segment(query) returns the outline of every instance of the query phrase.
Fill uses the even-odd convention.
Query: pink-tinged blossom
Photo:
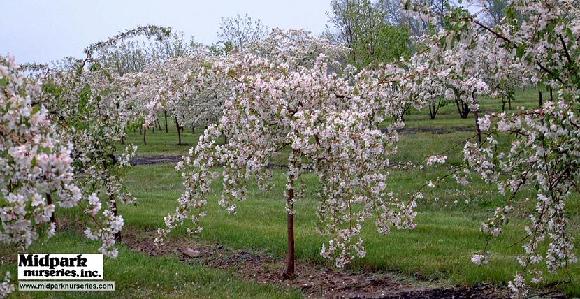
[[[444,155],[440,156],[435,156],[437,155],[428,157],[427,162],[426,161],[427,166],[432,166],[438,164],[444,164],[447,160],[447,156]]]
[[[489,260],[489,256],[482,254],[474,254],[471,259],[471,262],[475,264],[476,265],[483,265],[488,264]]]
[[[427,51],[419,51],[415,60],[434,67],[432,77],[445,76],[444,85],[446,89],[441,96],[465,103],[469,109],[478,107],[477,95],[489,94],[504,101],[513,95],[515,88],[541,84],[551,89],[554,94],[537,109],[521,109],[515,112],[485,115],[477,120],[480,130],[489,134],[480,143],[466,142],[463,152],[468,166],[465,172],[453,174],[459,182],[467,184],[469,174],[477,174],[487,182],[496,185],[500,196],[505,197],[509,205],[497,209],[493,216],[482,225],[482,231],[492,238],[500,235],[516,203],[527,200],[520,195],[520,191],[530,187],[538,191],[533,208],[528,210],[530,223],[526,228],[522,255],[517,258],[526,274],[519,273],[509,285],[515,297],[525,297],[527,293],[527,282],[540,282],[544,268],[551,272],[576,262],[565,203],[579,180],[580,142],[580,122],[575,108],[579,100],[577,62],[580,8],[575,1],[547,0],[515,0],[507,2],[512,12],[494,27],[489,27],[465,10],[460,17],[449,15],[448,20],[460,30],[443,30],[424,39]],[[423,15],[437,16],[421,1],[407,0],[405,6]],[[510,134],[510,140],[506,150],[497,133]],[[438,90],[431,84],[422,86],[427,91]]]
[[[15,287],[12,283],[11,285],[10,274],[10,272],[6,272],[4,279],[1,283],[0,281],[0,298],[4,298],[8,296],[11,293],[15,291]]]
[[[380,78],[391,75],[383,72],[366,72],[354,77],[348,67],[342,72],[343,66],[336,59],[344,55],[344,49],[300,31],[274,31],[265,41],[244,52],[233,53],[217,61],[211,61],[208,76],[229,87],[230,96],[225,99],[219,121],[205,130],[197,145],[177,166],[184,178],[185,191],[178,200],[178,208],[164,219],[166,226],[159,230],[158,244],[174,228],[186,220],[193,222],[192,233],[201,231],[201,220],[204,216],[210,184],[217,177],[212,167],[223,166],[221,173],[223,188],[218,204],[231,213],[235,213],[239,202],[244,200],[247,194],[246,185],[254,177],[262,188],[268,188],[272,172],[268,166],[279,149],[288,146],[291,150],[288,165],[286,192],[288,200],[286,211],[290,214],[296,213],[292,205],[300,196],[299,177],[305,172],[312,172],[318,175],[323,189],[320,195],[319,215],[322,223],[322,232],[330,239],[322,246],[321,255],[333,259],[337,267],[344,267],[352,258],[365,256],[361,233],[363,222],[375,215],[379,231],[386,233],[391,226],[399,228],[413,228],[415,203],[402,200],[386,193],[386,186],[390,154],[395,153],[399,123],[382,132],[378,125],[388,117],[396,116],[403,109],[399,106],[394,86],[381,83]],[[216,141],[224,135],[228,143],[222,145]]]
[[[51,218],[57,206],[69,207],[77,204],[81,198],[79,190],[73,183],[73,171],[71,154],[71,144],[67,143],[62,136],[58,134],[54,125],[48,121],[47,112],[41,105],[38,110],[31,107],[40,95],[39,86],[23,77],[13,59],[0,57],[0,63],[3,67],[1,80],[6,83],[0,86],[0,110],[8,112],[0,115],[0,153],[0,196],[7,203],[0,208],[0,218],[2,225],[0,232],[0,242],[12,244],[27,248],[38,238],[39,230],[44,231],[50,236],[54,235],[55,226]]]
[[[33,105],[40,97],[40,87],[34,82],[23,77],[12,57],[0,57],[0,65],[3,69],[0,73],[0,111],[4,111],[0,117],[0,198],[3,202],[0,212],[0,243],[17,245],[20,249],[28,248],[44,232],[49,238],[55,234],[56,224],[51,220],[57,206],[68,207],[76,205],[81,198],[80,190],[75,186],[71,154],[71,144],[57,132],[56,126],[48,120],[47,111],[42,105],[37,109],[33,109]],[[13,290],[8,276],[0,286],[0,298]]]

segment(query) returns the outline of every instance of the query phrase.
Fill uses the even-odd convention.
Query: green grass
[[[436,204],[430,196],[420,203],[416,229],[408,231],[393,231],[390,235],[380,236],[374,229],[373,224],[369,222],[363,234],[368,254],[364,259],[356,260],[351,267],[355,269],[369,269],[394,271],[409,275],[417,275],[431,279],[443,279],[452,283],[471,284],[480,282],[503,283],[511,279],[518,269],[514,257],[521,252],[521,248],[513,244],[522,237],[524,221],[520,220],[514,221],[502,237],[492,243],[493,262],[483,267],[474,266],[470,261],[471,254],[483,248],[484,240],[479,228],[481,221],[491,214],[494,207],[501,202],[489,196],[492,190],[489,186],[473,186],[458,195],[454,192],[456,186],[451,185],[445,188],[433,191],[434,194],[451,194],[446,198],[441,198]],[[284,210],[283,190],[285,182],[284,173],[275,170],[274,187],[270,192],[263,192],[252,186],[247,200],[240,204],[236,215],[229,215],[217,206],[217,194],[221,188],[218,183],[213,186],[216,191],[210,200],[209,215],[204,221],[204,230],[200,237],[204,240],[221,243],[231,247],[264,251],[283,258],[286,248],[286,226]],[[129,176],[128,185],[137,197],[141,199],[138,205],[122,207],[129,226],[149,230],[162,226],[162,217],[173,210],[181,189],[178,174],[173,173],[170,164],[145,167],[135,167]],[[313,175],[306,175],[307,187],[307,197],[298,202],[296,215],[297,255],[300,260],[327,263],[318,255],[324,238],[317,233],[316,203],[314,197],[317,182]],[[399,171],[394,173],[392,181],[401,192],[415,190],[423,174],[419,171]],[[579,294],[580,268],[575,266],[567,271],[551,277],[549,281],[565,281],[570,274],[574,280],[563,288],[572,294]],[[578,216],[578,204],[571,199],[571,213]],[[185,236],[184,229],[177,229],[174,236]],[[150,182],[146,187],[142,185],[143,180]],[[574,222],[579,222],[575,215]]]
[[[430,120],[428,113],[428,108],[419,111],[415,110],[410,111],[409,115],[405,115],[406,127],[411,128],[423,127],[428,128],[446,128],[474,126],[474,117],[473,112],[469,114],[467,119],[463,119],[459,118],[455,103],[448,103],[439,110],[435,120]],[[512,102],[512,111],[516,111],[519,107],[532,108],[538,108],[538,89],[517,90],[515,94],[516,100]],[[495,99],[485,98],[480,99],[480,109],[483,114],[490,112],[501,112],[501,101]],[[544,92],[544,100],[549,99],[549,93]],[[506,112],[511,112],[509,111],[506,103]]]
[[[245,281],[235,278],[235,274],[227,271],[212,269],[197,265],[183,263],[175,256],[152,257],[132,251],[121,245],[118,259],[105,259],[104,267],[105,281],[114,281],[117,289],[113,292],[16,292],[8,298],[153,298],[300,298],[301,294],[297,290],[287,289]],[[80,253],[95,252],[99,245],[73,233],[62,233],[45,243],[36,243],[26,253]],[[14,276],[16,272],[15,265],[9,266],[0,266],[2,273],[9,269]]]
[[[175,125],[169,118],[168,127],[168,132],[165,131],[164,121],[161,117],[162,128],[160,131],[158,127],[154,130],[150,127],[145,134],[146,146],[144,143],[144,138],[141,132],[137,129],[128,131],[126,143],[138,145],[137,155],[143,156],[160,155],[182,155],[186,154],[191,146],[196,143],[200,135],[203,131],[203,128],[196,128],[193,133],[191,128],[185,128],[181,134],[182,144],[178,146],[179,138]],[[118,148],[122,148],[121,144]]]
[[[363,232],[368,256],[354,261],[350,268],[357,270],[384,270],[452,284],[472,284],[484,282],[506,284],[519,269],[514,258],[523,251],[516,241],[523,237],[524,214],[514,218],[502,236],[491,243],[492,263],[478,267],[470,262],[471,254],[484,248],[485,240],[478,227],[504,201],[495,193],[495,188],[477,181],[467,187],[460,186],[451,180],[447,180],[435,189],[426,190],[426,198],[419,202],[416,230],[395,231],[384,236],[377,233],[372,222],[368,223]],[[294,290],[284,290],[229,278],[231,273],[183,264],[174,257],[148,257],[122,248],[119,259],[108,261],[105,267],[106,278],[117,282],[118,297],[132,296],[130,289],[136,290],[135,297],[270,297],[299,296]],[[239,203],[236,215],[229,215],[216,205],[221,186],[218,182],[214,184],[209,206],[209,213],[203,222],[205,228],[200,237],[204,241],[218,242],[232,248],[249,249],[283,257],[286,251],[286,220],[283,195],[286,179],[282,170],[274,170],[274,188],[267,192],[260,191],[253,185],[249,186],[248,200]],[[174,169],[174,165],[165,164],[133,167],[126,174],[126,187],[138,200],[137,205],[121,206],[127,229],[152,231],[163,225],[163,217],[174,210],[182,190],[181,177]],[[443,107],[435,120],[429,120],[426,111],[412,111],[406,118],[408,128],[444,128],[450,131],[444,134],[425,132],[402,134],[398,153],[392,160],[397,163],[412,162],[420,165],[431,154],[448,154],[450,163],[461,162],[463,142],[474,135],[473,131],[452,131],[456,127],[474,127],[473,114],[467,119],[460,119],[453,104]],[[305,174],[306,196],[296,204],[296,247],[298,260],[330,264],[320,256],[320,247],[326,239],[317,233],[316,194],[319,184],[314,174]],[[170,133],[158,130],[147,133],[148,145],[142,145],[142,134],[130,131],[128,141],[140,145],[138,155],[184,155],[202,131],[199,127],[194,135],[189,128],[181,135],[188,146],[178,146],[176,129],[170,124]],[[447,173],[444,166],[426,169],[396,170],[391,172],[389,188],[403,195],[414,192],[426,182]],[[34,246],[33,250],[40,252],[95,252],[98,246],[75,235],[65,234],[51,242]],[[564,271],[548,277],[547,282],[564,282],[558,287],[571,296],[580,296],[580,268],[577,264]],[[568,202],[568,212],[571,216],[572,231],[577,235],[580,230],[580,198],[576,192]],[[513,107],[537,105],[537,90],[518,91]],[[497,111],[502,107],[500,101],[484,100],[481,107],[486,111]],[[171,237],[186,237],[185,228],[177,228]],[[283,152],[274,161],[282,165],[287,155]],[[74,210],[62,214],[73,216]],[[580,247],[580,240],[576,240],[576,248]]]

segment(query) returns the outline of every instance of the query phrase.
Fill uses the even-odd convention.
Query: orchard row
[[[165,218],[165,227],[159,229],[158,244],[178,225],[187,225],[192,232],[200,232],[212,181],[219,179],[224,185],[219,204],[232,214],[245,197],[247,183],[257,181],[263,189],[269,186],[272,170],[268,167],[274,155],[284,149],[290,150],[285,198],[288,223],[288,256],[285,276],[294,276],[294,202],[300,198],[300,176],[306,172],[316,173],[322,186],[318,208],[323,236],[321,254],[342,269],[351,259],[366,255],[360,234],[364,224],[373,219],[380,234],[395,228],[414,229],[415,208],[422,195],[420,191],[405,199],[386,188],[390,169],[389,158],[397,151],[398,130],[404,126],[403,114],[410,108],[428,109],[434,118],[442,100],[454,102],[462,118],[472,112],[475,117],[475,139],[464,144],[465,165],[448,167],[459,183],[468,184],[475,175],[498,187],[498,195],[506,201],[480,229],[491,239],[500,235],[513,210],[525,208],[527,199],[518,194],[527,187],[537,191],[518,262],[523,266],[510,285],[515,297],[526,296],[527,284],[541,282],[544,269],[555,271],[576,261],[566,213],[566,201],[578,185],[580,170],[580,124],[578,118],[580,75],[580,5],[574,0],[515,0],[510,3],[508,16],[499,24],[491,28],[460,7],[440,16],[412,0],[404,4],[408,11],[426,22],[444,19],[446,25],[415,40],[415,54],[390,65],[372,65],[361,69],[345,64],[349,49],[301,30],[273,30],[265,38],[221,54],[201,45],[150,60],[140,70],[122,71],[105,54],[121,42],[141,36],[162,41],[170,36],[170,29],[150,26],[130,30],[87,48],[85,59],[70,59],[58,66],[16,65],[12,57],[0,58],[0,199],[0,242],[26,248],[38,239],[66,228],[58,227],[58,209],[79,206],[86,215],[85,234],[89,239],[102,240],[101,252],[114,258],[117,254],[115,244],[125,223],[116,206],[135,199],[123,189],[122,175],[137,147],[128,144],[122,153],[117,152],[130,127],[153,127],[162,115],[174,118],[177,126],[206,126],[205,132],[176,168],[182,172],[185,189],[174,212]],[[537,109],[483,115],[478,102],[483,96],[504,100],[513,96],[514,88],[547,85],[556,95]],[[472,257],[473,263],[487,264],[491,253],[484,249]],[[434,152],[426,164],[445,164],[445,158]],[[13,290],[8,277],[0,287],[0,295]],[[499,137],[509,135],[509,144],[501,146]]]

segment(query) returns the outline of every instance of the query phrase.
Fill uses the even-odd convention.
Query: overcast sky
[[[330,0],[170,0],[160,1],[144,0],[0,0],[0,55],[13,54],[19,63],[30,62],[44,63],[67,56],[80,57],[84,48],[91,43],[102,40],[123,30],[141,25],[152,24],[172,27],[178,31],[183,31],[186,36],[194,36],[196,41],[204,43],[214,43],[221,18],[246,13],[252,17],[261,19],[264,24],[270,27],[293,28],[302,28],[317,33],[322,32],[328,19],[326,13],[330,8]]]

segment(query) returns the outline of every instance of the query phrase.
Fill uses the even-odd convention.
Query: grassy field
[[[117,259],[105,259],[104,269],[106,281],[114,281],[116,285],[115,293],[105,292],[17,292],[10,297],[25,298],[138,298],[219,298],[229,297],[266,298],[300,298],[300,293],[294,290],[284,290],[272,286],[262,285],[236,279],[232,273],[184,263],[178,260],[176,256],[160,257],[153,257],[131,251],[122,246]],[[33,253],[95,253],[99,245],[73,233],[62,233],[44,244],[38,243],[26,252]],[[2,271],[8,268],[15,274],[15,267],[1,266]]]
[[[373,271],[392,271],[403,275],[450,284],[474,284],[484,282],[502,285],[511,280],[518,269],[514,257],[523,251],[515,242],[523,237],[524,215],[511,222],[503,236],[491,243],[492,262],[484,266],[475,266],[470,261],[471,254],[483,248],[485,241],[479,230],[480,223],[490,215],[496,206],[502,204],[502,199],[496,195],[494,187],[477,182],[465,188],[448,179],[436,188],[428,190],[426,198],[419,203],[416,229],[408,231],[395,231],[385,236],[377,234],[372,222],[367,224],[364,234],[367,256],[354,262],[350,269]],[[119,297],[301,297],[297,290],[262,285],[234,278],[232,273],[181,263],[175,256],[159,257],[146,256],[123,247],[117,260],[106,260],[105,269],[106,280],[116,281]],[[240,204],[237,214],[229,215],[216,205],[221,185],[216,182],[209,208],[209,215],[203,222],[205,228],[200,238],[205,241],[219,243],[232,248],[247,249],[283,257],[286,249],[286,220],[283,195],[286,179],[282,170],[275,170],[274,175],[274,189],[263,193],[254,186],[250,186],[248,200]],[[126,229],[133,231],[152,231],[163,225],[163,216],[175,209],[177,199],[182,191],[181,178],[170,163],[131,167],[126,176],[126,187],[139,200],[136,205],[121,206],[121,213],[125,216]],[[460,161],[463,142],[474,135],[471,131],[462,130],[439,134],[430,133],[429,129],[473,126],[474,118],[460,119],[453,105],[444,106],[435,120],[430,120],[425,111],[414,111],[406,117],[408,128],[424,128],[418,132],[402,133],[398,154],[392,160],[397,163],[412,162],[416,164],[424,163],[427,156],[436,153],[447,153],[452,164]],[[319,255],[323,240],[317,232],[316,201],[315,194],[319,186],[315,176],[306,174],[306,197],[297,203],[296,226],[296,247],[298,260],[330,264]],[[181,135],[188,146],[178,146],[176,131],[172,126],[169,132],[148,132],[148,145],[142,145],[142,135],[131,133],[128,140],[140,146],[138,155],[181,155],[186,153],[197,138],[201,128],[192,134],[190,129]],[[415,168],[392,170],[389,187],[402,194],[414,192],[429,180],[446,174],[445,166],[426,169]],[[32,252],[95,252],[98,246],[69,231],[60,235],[55,239],[33,246]],[[555,283],[559,289],[572,296],[580,296],[580,266],[576,265],[555,275],[548,276],[547,283]],[[578,194],[573,194],[567,206],[572,219],[572,230],[577,236],[580,231],[580,203]],[[518,93],[514,107],[523,105],[530,107],[536,105],[537,91],[530,90]],[[502,103],[485,101],[481,108],[487,111],[498,110]],[[11,269],[15,274],[14,260],[0,265],[0,270]],[[173,239],[185,236],[185,229],[179,228],[172,235]],[[15,297],[25,297],[31,294],[16,293]],[[42,298],[50,293],[32,294]],[[67,211],[67,216],[72,217],[76,211]],[[89,297],[107,294],[84,294]],[[580,248],[580,240],[576,239],[576,248]],[[0,249],[0,257],[7,257]]]

